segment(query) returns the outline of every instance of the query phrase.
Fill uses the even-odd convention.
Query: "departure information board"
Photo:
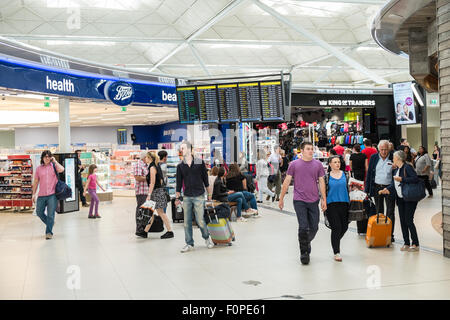
[[[216,85],[210,85],[208,86],[197,86],[198,103],[199,109],[200,121],[204,123],[219,122],[218,110],[217,105],[218,105],[217,96],[217,90]]]
[[[217,85],[220,117],[220,121],[225,123],[228,122],[240,122],[239,112],[238,97],[238,84],[224,84],[222,85]]]
[[[281,81],[270,81],[268,82],[260,82],[261,96],[262,113],[262,117],[264,121],[280,120],[284,120],[284,114],[283,93]]]
[[[177,98],[179,115],[179,119],[180,123],[188,124],[189,123],[193,123],[200,120],[198,101],[195,86],[191,86],[187,87],[177,87]]]
[[[250,83],[239,83],[239,102],[241,115],[241,119],[243,122],[260,121],[262,120],[261,109],[261,103],[259,87],[259,82],[254,82]]]
[[[224,84],[194,85],[177,87],[177,98],[179,113],[179,121],[183,124],[191,124],[195,122],[210,123],[255,122],[268,121],[283,121],[285,116],[284,111],[284,93],[281,80],[266,81]]]

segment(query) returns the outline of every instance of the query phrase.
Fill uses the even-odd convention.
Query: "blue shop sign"
[[[91,99],[108,100],[121,106],[133,103],[147,105],[151,105],[160,104],[177,106],[176,95],[176,87],[170,84],[154,83],[149,83],[132,79],[123,79],[106,76],[102,78],[93,74],[71,71],[65,72],[45,66],[36,65],[29,63],[8,60],[0,57],[0,87],[43,93],[55,94],[57,95]],[[122,90],[119,95],[117,89]],[[109,90],[105,90],[108,84]]]

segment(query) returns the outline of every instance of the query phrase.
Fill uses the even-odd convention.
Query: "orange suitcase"
[[[369,248],[376,247],[388,247],[391,245],[392,227],[392,223],[390,219],[382,213],[369,217],[367,228],[366,237],[366,243]]]

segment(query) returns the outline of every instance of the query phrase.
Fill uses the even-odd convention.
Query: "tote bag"
[[[402,183],[402,194],[405,201],[419,201],[425,198],[426,196],[424,182],[422,179],[419,179],[418,183],[410,184],[412,183]],[[406,177],[406,167],[404,170],[404,177]]]

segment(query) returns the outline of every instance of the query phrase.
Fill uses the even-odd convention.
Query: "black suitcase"
[[[185,222],[184,221],[184,211],[182,208],[181,212],[177,212],[177,208],[175,204],[176,199],[172,199],[171,202],[172,217],[173,223]]]
[[[360,221],[356,221],[357,223],[357,233],[360,234],[366,234],[367,231],[368,219],[370,216],[378,214],[375,206],[372,201],[366,200],[363,201],[364,209],[366,214],[366,218]]]
[[[175,203],[176,199],[172,199],[171,202],[172,219],[173,223],[180,223],[184,222],[184,210],[185,209],[181,208],[181,212],[178,212]],[[195,218],[195,214],[192,215],[193,226],[197,226],[197,224]]]

